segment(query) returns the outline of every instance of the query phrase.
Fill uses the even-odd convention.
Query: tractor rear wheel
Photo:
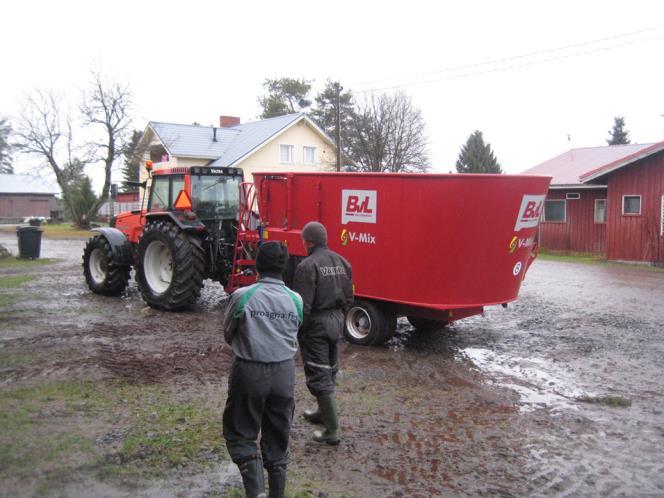
[[[394,335],[396,327],[396,314],[392,311],[388,305],[379,305],[378,303],[362,300],[356,300],[352,307],[346,312],[344,327],[344,334],[347,340],[353,344],[366,345],[376,345],[381,344],[389,339]]]
[[[138,256],[136,266],[136,280],[143,298],[151,308],[172,311],[184,310],[191,307],[200,295],[205,274],[205,257],[200,239],[183,231],[176,225],[168,221],[152,221],[146,225],[138,246]]]
[[[129,278],[130,267],[117,265],[113,261],[113,256],[110,244],[104,236],[100,235],[96,235],[88,240],[83,253],[83,266],[85,279],[88,286],[91,291],[97,294],[104,295],[118,295],[122,293],[127,286]]]

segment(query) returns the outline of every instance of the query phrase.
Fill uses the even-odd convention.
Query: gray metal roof
[[[301,112],[277,117],[230,127],[216,128],[216,141],[214,141],[215,132],[213,127],[155,122],[150,122],[149,126],[153,129],[164,146],[171,155],[182,157],[203,158],[213,160],[212,166],[229,166],[246,155],[285,128],[304,116]]]
[[[60,189],[49,181],[41,177],[27,175],[11,174],[0,174],[0,193],[11,194],[51,194],[55,195],[60,193]]]

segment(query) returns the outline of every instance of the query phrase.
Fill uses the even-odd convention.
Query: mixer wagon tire
[[[380,305],[373,302],[361,300],[357,300],[345,315],[344,328],[344,334],[347,340],[353,344],[366,345],[376,345],[381,344],[391,338],[394,334],[396,327],[396,315],[389,305]]]
[[[114,264],[111,246],[107,239],[104,236],[98,235],[89,239],[83,253],[83,265],[85,280],[90,290],[94,293],[108,296],[121,294],[127,286],[129,278],[130,267],[126,266],[121,266]]]
[[[447,323],[443,321],[429,319],[416,317],[412,316],[407,316],[407,320],[412,326],[418,330],[428,331],[444,327]]]
[[[200,295],[205,274],[205,256],[201,241],[197,236],[187,234],[171,222],[162,220],[148,222],[138,245],[138,256],[136,264],[136,280],[143,298],[150,307],[161,310],[176,311],[187,309],[193,305]]]

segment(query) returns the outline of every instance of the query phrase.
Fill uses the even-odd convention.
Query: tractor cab
[[[147,209],[148,213],[171,212],[178,211],[194,213],[198,219],[210,229],[213,224],[223,220],[232,220],[237,219],[240,185],[243,181],[242,169],[235,168],[190,167],[192,168],[174,168],[158,170],[153,173]]]

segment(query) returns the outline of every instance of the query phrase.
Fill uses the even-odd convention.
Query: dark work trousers
[[[338,347],[342,336],[344,315],[343,311],[339,309],[312,312],[298,336],[299,344],[304,366],[307,387],[312,395],[316,397],[334,393],[335,380],[338,369]]]
[[[294,359],[273,363],[247,361],[236,357],[229,378],[228,395],[223,416],[223,433],[231,459],[237,464],[257,457],[256,441],[261,430],[260,446],[263,458],[263,464],[266,468],[287,464],[289,436],[294,413],[294,374],[295,366]]]

